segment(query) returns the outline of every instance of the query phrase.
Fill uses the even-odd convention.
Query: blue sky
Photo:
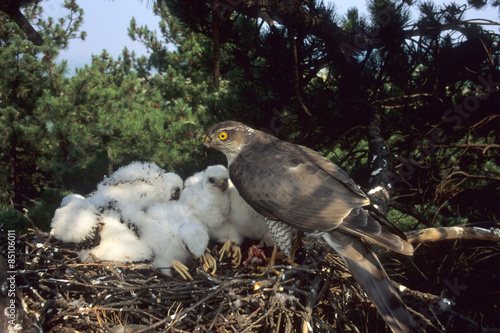
[[[74,74],[74,67],[82,67],[85,63],[90,63],[92,54],[100,54],[104,48],[116,59],[121,53],[125,46],[130,50],[135,51],[137,55],[147,54],[146,48],[139,42],[135,42],[130,39],[127,32],[131,18],[135,17],[138,26],[146,25],[151,29],[157,29],[159,18],[152,13],[152,0],[118,0],[114,1],[106,0],[79,0],[78,3],[85,11],[83,29],[88,35],[85,41],[74,40],[70,42],[68,49],[62,52],[58,58],[67,60],[70,68],[70,74]],[[67,15],[67,11],[62,6],[64,0],[46,0],[41,3],[44,10],[44,16],[51,16],[55,18]],[[344,15],[349,7],[357,7],[361,12],[365,12],[366,0],[334,0],[338,14]],[[498,21],[499,15],[497,10],[487,7],[468,18],[487,18]],[[499,27],[489,27],[493,30],[499,32]],[[448,1],[436,1],[437,4],[452,2]],[[456,3],[467,3],[463,0],[457,0]]]
[[[140,42],[131,40],[127,31],[132,17],[135,17],[138,26],[146,25],[151,29],[158,29],[159,18],[153,14],[151,1],[127,0],[119,0],[115,1],[105,0],[85,0],[76,2],[84,11],[84,22],[81,30],[87,31],[87,37],[85,41],[77,40],[70,41],[68,49],[61,52],[59,58],[67,60],[71,69],[70,74],[74,74],[74,67],[83,67],[84,64],[90,63],[92,54],[101,54],[102,50],[106,49],[115,59],[121,54],[124,47],[135,51],[137,55],[147,54],[147,50]],[[62,7],[64,0],[49,0],[41,2],[41,5],[44,10],[44,16],[51,16],[55,18],[67,15],[68,11]]]

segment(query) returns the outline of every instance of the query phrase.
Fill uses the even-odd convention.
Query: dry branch
[[[474,240],[487,241],[500,242],[500,227],[487,229],[475,227],[467,227],[455,226],[453,227],[449,227],[429,228],[407,232],[405,233],[408,239],[411,244],[427,243],[448,240],[455,240],[459,239],[466,240]]]

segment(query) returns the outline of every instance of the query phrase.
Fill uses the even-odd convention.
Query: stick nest
[[[298,266],[287,265],[279,259],[274,269],[266,270],[256,267],[245,267],[233,268],[229,259],[220,260],[216,273],[212,275],[202,270],[198,260],[190,268],[194,281],[185,281],[175,274],[171,277],[161,273],[150,264],[136,264],[118,265],[104,262],[81,263],[75,251],[45,234],[33,232],[21,237],[19,260],[23,262],[17,284],[24,295],[24,300],[30,312],[37,313],[41,324],[46,332],[252,332],[358,332],[376,328],[381,332],[386,331],[385,324],[358,285],[349,274],[342,260],[333,253],[299,253],[296,261]],[[439,297],[407,290],[401,295],[409,307],[417,308],[422,304],[438,304]],[[218,258],[216,244],[211,247],[212,255]],[[249,244],[243,243],[242,253],[247,253]],[[416,315],[416,319],[425,317],[410,309]],[[390,269],[390,275],[394,275],[394,270]],[[273,249],[266,249],[267,255]]]

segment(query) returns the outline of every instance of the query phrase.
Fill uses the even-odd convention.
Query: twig
[[[261,321],[267,317],[268,316],[275,310],[277,302],[277,300],[274,300],[270,306],[269,310],[263,315],[248,327],[240,333],[242,333],[247,332],[254,327]]]

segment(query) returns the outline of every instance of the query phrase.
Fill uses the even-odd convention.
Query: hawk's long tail
[[[361,285],[371,301],[376,307],[379,313],[394,332],[403,333],[418,332],[418,329],[408,310],[390,281],[385,271],[379,261],[376,255],[362,239],[341,233],[337,231],[323,232],[323,237],[330,246],[343,258],[356,281]]]

